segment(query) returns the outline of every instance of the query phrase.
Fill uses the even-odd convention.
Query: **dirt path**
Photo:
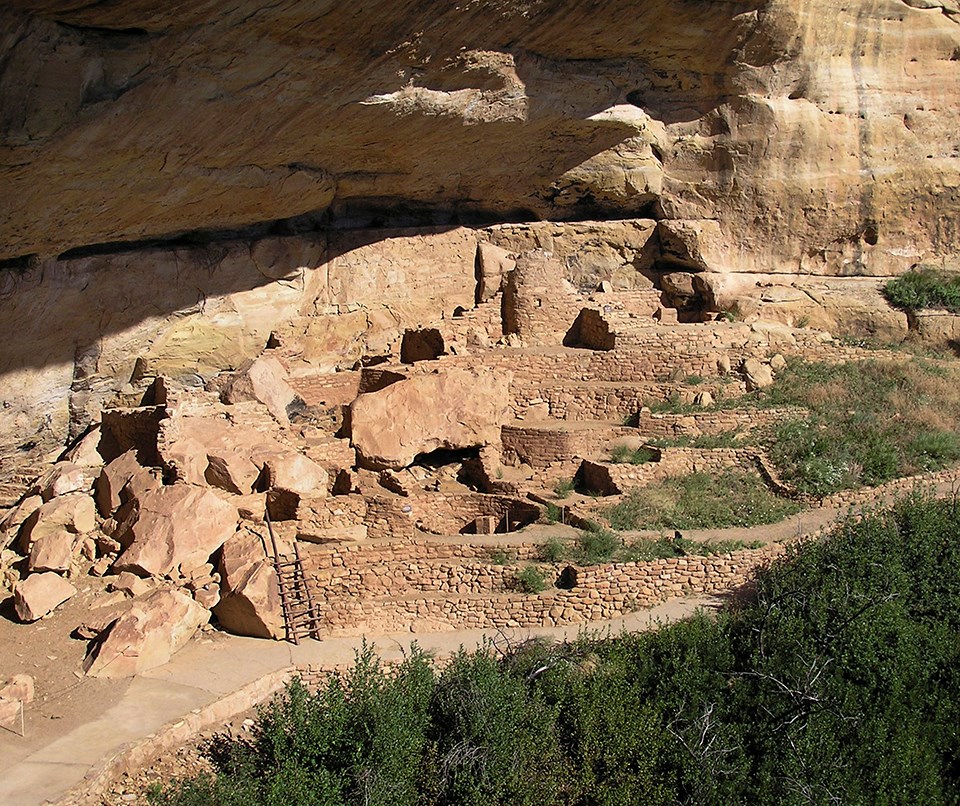
[[[116,686],[107,708],[101,697],[90,700],[99,711],[76,715],[67,731],[28,735],[17,752],[17,737],[7,735],[0,746],[0,803],[4,806],[33,806],[54,802],[74,788],[96,797],[96,776],[106,761],[194,714],[199,714],[232,693],[270,676],[282,679],[282,673],[296,666],[334,667],[350,665],[364,637],[330,638],[320,641],[307,641],[299,646],[216,633],[193,641],[165,665]],[[719,606],[717,597],[698,597],[671,601],[650,610],[631,613],[607,622],[539,629],[514,629],[499,635],[517,643],[537,635],[559,640],[575,638],[584,629],[593,634],[650,629],[686,617],[699,609]],[[473,649],[495,635],[487,629],[415,634],[409,632],[365,637],[385,661],[400,660],[413,641],[430,654],[445,657],[461,647]],[[251,691],[250,697],[236,699],[231,710],[211,709],[211,717],[220,723],[254,704],[263,692]],[[89,681],[97,686],[104,681]]]

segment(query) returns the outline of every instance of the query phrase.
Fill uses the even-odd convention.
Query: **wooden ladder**
[[[287,640],[299,645],[301,638],[310,637],[319,640],[321,615],[317,606],[314,602],[304,570],[298,547],[295,541],[293,557],[280,555],[269,516],[265,513],[265,519],[269,532],[273,554],[273,562],[276,573],[282,612]]]

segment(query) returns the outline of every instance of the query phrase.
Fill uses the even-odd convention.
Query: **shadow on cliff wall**
[[[750,11],[765,7],[767,0],[733,4],[663,0],[638,8],[634,0],[579,7],[553,0],[522,13],[508,4],[481,3],[460,12],[441,2],[392,4],[357,15],[337,16],[327,3],[284,3],[266,10],[247,0],[227,14],[218,14],[181,41],[175,18],[163,21],[163,8],[140,2],[163,46],[155,46],[136,86],[151,99],[150,120],[159,115],[165,126],[141,125],[124,137],[126,153],[146,155],[116,171],[102,171],[97,160],[115,152],[93,148],[87,161],[65,161],[59,150],[116,138],[121,115],[138,111],[133,91],[106,98],[79,116],[69,108],[16,171],[29,179],[30,164],[69,171],[56,181],[88,187],[87,209],[76,214],[54,188],[36,180],[45,205],[11,202],[8,249],[23,241],[23,232],[65,231],[75,246],[58,260],[16,260],[0,273],[0,379],[20,369],[65,365],[95,354],[100,339],[177,315],[204,312],[210,299],[262,288],[296,267],[329,264],[338,248],[323,226],[373,227],[342,241],[345,250],[390,237],[389,226],[480,224],[554,217],[569,220],[649,215],[657,199],[641,194],[632,199],[599,197],[593,188],[556,184],[567,171],[637,135],[638,129],[620,120],[593,121],[589,118],[617,104],[632,104],[667,122],[695,120],[720,103],[733,86],[726,66],[732,53],[743,44]],[[124,240],[130,227],[143,232],[143,216],[125,225],[124,198],[116,189],[128,178],[157,175],[155,228],[186,217],[158,189],[172,187],[169,175],[160,177],[155,154],[176,154],[188,175],[206,160],[229,167],[230,146],[239,144],[246,161],[270,167],[300,147],[304,166],[338,177],[339,187],[332,210],[244,229],[216,230],[217,215],[238,214],[221,186],[198,185],[218,202],[206,210],[203,197],[188,199],[192,219],[206,228],[160,241],[91,244],[79,238]],[[373,93],[399,86],[398,70],[417,86],[455,93],[458,86],[490,88],[493,112],[514,79],[523,91],[524,115],[468,125],[463,117],[397,108],[391,112],[361,104]],[[50,0],[43,19],[98,27],[94,35],[75,28],[67,33],[84,48],[64,51],[60,59],[85,58],[118,22],[110,8],[86,8],[81,15]],[[177,81],[176,60],[210,58],[227,49],[239,60],[213,95],[207,83]],[[285,127],[251,131],[251,121],[238,112],[284,97],[286,107],[267,110],[298,124],[284,140]],[[258,243],[279,235],[291,235],[289,256],[264,272],[251,257]],[[292,31],[311,48],[278,42],[270,53],[256,46],[273,25]],[[472,65],[463,53],[500,54],[509,62],[504,75]],[[278,71],[259,82],[230,89],[228,81],[265,71],[264,58],[279,60]],[[204,110],[203,131],[217,133],[207,145],[182,114],[195,106]],[[127,10],[120,28],[140,27],[134,13]],[[25,59],[31,46],[29,38],[12,47]],[[433,54],[410,67],[413,51]],[[263,199],[264,213],[285,214]],[[17,79],[8,72],[17,60],[7,59],[4,80]],[[311,166],[311,155],[323,154],[324,165]],[[119,51],[139,48],[137,38]],[[412,51],[409,32],[419,31]],[[12,4],[32,11],[32,2]]]

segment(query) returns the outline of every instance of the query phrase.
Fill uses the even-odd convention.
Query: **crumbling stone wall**
[[[645,486],[667,478],[687,475],[696,472],[716,474],[732,467],[755,468],[757,451],[753,448],[721,448],[715,449],[667,448],[661,450],[661,460],[638,465],[583,461],[579,471],[580,481],[586,489],[605,495],[617,495],[633,488]]]
[[[786,407],[773,409],[753,409],[707,410],[681,414],[669,413],[655,413],[648,410],[641,410],[638,415],[636,431],[646,439],[669,439],[680,436],[701,434],[714,435],[736,431],[747,432],[754,429],[761,429],[777,424],[788,418],[802,415],[803,409]]]
[[[508,465],[522,462],[536,468],[545,468],[555,463],[571,461],[577,458],[595,455],[604,445],[621,437],[636,435],[636,430],[626,427],[595,428],[580,430],[567,430],[554,427],[530,425],[503,426],[501,431],[503,458]]]

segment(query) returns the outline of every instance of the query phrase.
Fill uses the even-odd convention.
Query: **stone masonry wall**
[[[363,598],[385,586],[372,577],[331,574],[327,579],[349,589],[349,596],[325,597],[323,627],[333,634],[358,634],[371,631],[431,631],[456,628],[515,628],[562,625],[612,618],[630,610],[648,607],[683,595],[716,593],[743,585],[758,566],[765,564],[784,550],[780,544],[759,549],[744,550],[724,555],[670,558],[643,563],[610,564],[578,570],[578,584],[571,590],[550,589],[538,595],[481,591],[484,584],[502,585],[509,569],[498,568],[485,573],[471,566],[461,573],[457,568],[440,564],[405,575],[402,571],[393,571],[388,579],[393,584],[382,598]]]
[[[605,445],[618,438],[636,434],[633,428],[612,426],[604,428],[569,430],[554,427],[533,425],[512,425],[501,428],[501,437],[504,460],[508,464],[523,462],[535,468],[545,468],[552,464],[597,454]]]

